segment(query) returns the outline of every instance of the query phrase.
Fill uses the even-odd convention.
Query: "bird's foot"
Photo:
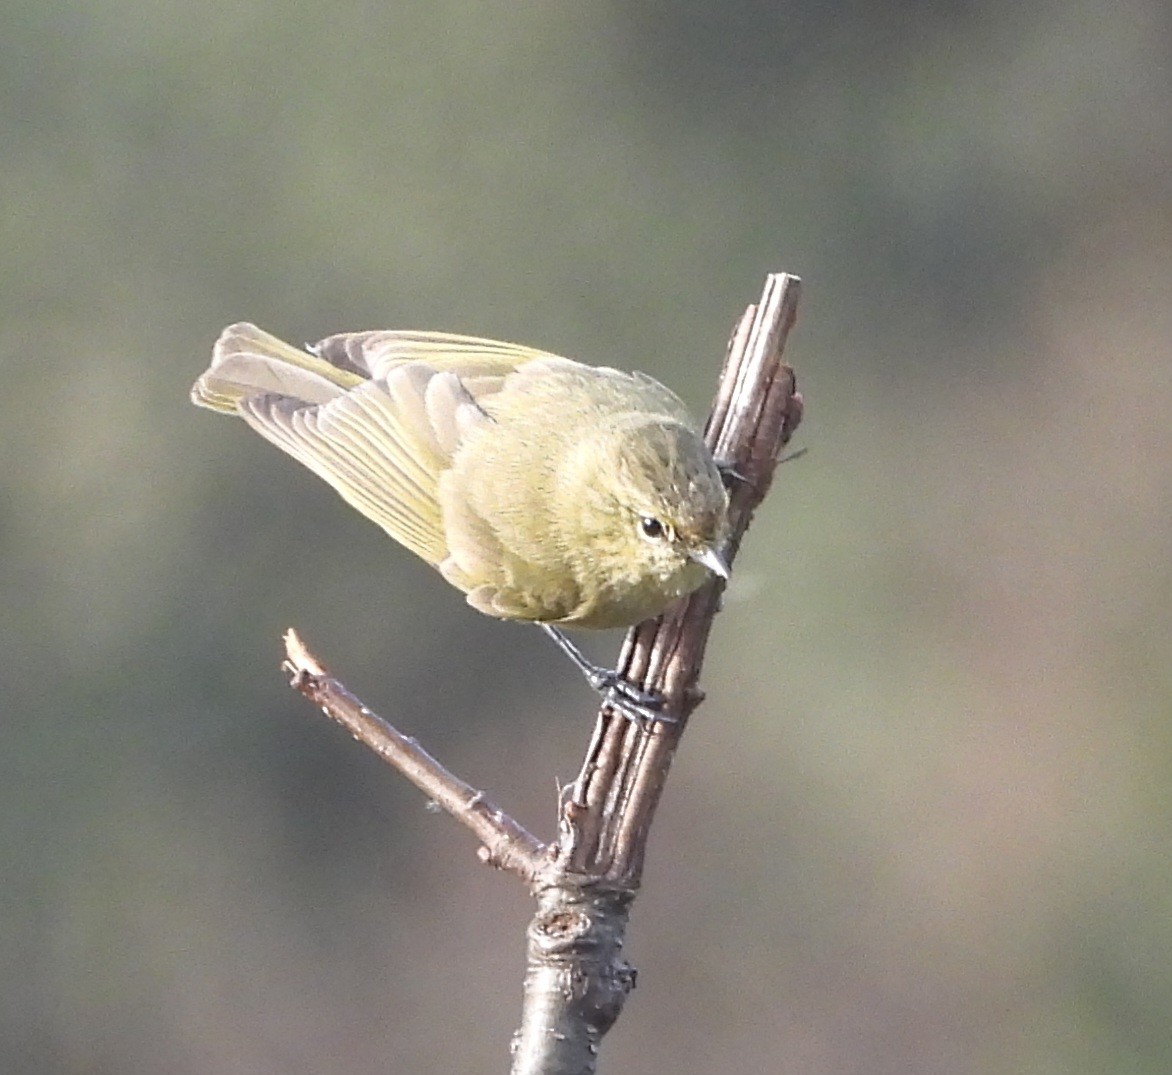
[[[578,668],[589,684],[613,710],[643,727],[653,723],[676,723],[676,719],[663,713],[664,697],[656,692],[649,692],[626,680],[614,670],[594,664],[559,629],[541,622],[539,625]]]

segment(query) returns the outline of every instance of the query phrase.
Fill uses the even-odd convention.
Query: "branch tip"
[[[445,768],[413,739],[373,711],[328,672],[310,651],[295,630],[289,628],[283,636],[287,655],[281,667],[290,677],[290,686],[323,710],[327,716],[396,769],[429,798],[428,808],[444,810],[471,830],[483,846],[477,852],[479,860],[514,874],[531,883],[546,863],[546,847],[475,788]]]

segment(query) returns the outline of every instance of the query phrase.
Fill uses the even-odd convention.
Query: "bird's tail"
[[[364,378],[348,370],[341,369],[309,352],[297,349],[250,323],[236,323],[225,328],[215,344],[211,364],[192,386],[191,397],[195,404],[225,413],[237,413],[237,405],[242,400],[261,395],[273,394],[311,404],[326,403],[362,382]]]

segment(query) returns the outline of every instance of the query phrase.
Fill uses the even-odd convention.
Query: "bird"
[[[190,398],[200,407],[235,416],[327,482],[345,501],[434,568],[478,611],[500,619],[532,622],[542,627],[604,696],[639,718],[658,708],[660,701],[588,661],[560,628],[600,629],[629,626],[656,615],[713,576],[727,580],[728,498],[721,469],[678,395],[647,374],[591,365],[522,345],[443,332],[386,330],[338,333],[300,349],[248,322],[226,327],[215,342],[209,368],[194,383]]]

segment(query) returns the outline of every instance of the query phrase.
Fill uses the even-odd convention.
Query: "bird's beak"
[[[723,554],[714,547],[706,545],[689,550],[689,555],[693,560],[702,565],[714,574],[727,581],[730,577],[730,568]]]

